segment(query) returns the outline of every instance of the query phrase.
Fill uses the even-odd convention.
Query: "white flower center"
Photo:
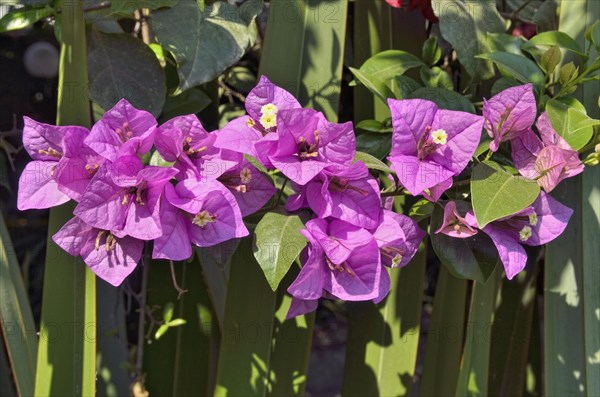
[[[448,136],[445,130],[441,129],[437,129],[439,130],[436,130],[431,133],[432,139],[435,144],[444,145],[447,143],[447,138]]]
[[[532,213],[534,214],[529,215],[529,223],[532,227],[533,226],[537,225],[538,221],[538,217],[536,213]]]
[[[532,230],[530,226],[524,226],[520,232],[519,231],[520,240],[523,241],[527,241],[532,235]]]

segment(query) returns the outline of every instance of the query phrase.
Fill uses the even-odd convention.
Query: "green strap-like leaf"
[[[180,287],[187,290],[178,301],[178,293],[171,283],[170,267],[168,262],[155,260],[150,262],[148,270],[148,284],[147,307],[153,310],[151,315],[158,321],[164,320],[163,313],[166,307],[173,306],[171,323],[159,340],[153,340],[158,327],[154,327],[149,335],[150,341],[144,344],[143,370],[146,375],[146,387],[150,395],[179,396],[211,395],[213,386],[212,379],[216,364],[211,352],[213,335],[218,337],[218,324],[212,310],[205,284],[202,277],[202,268],[196,257],[190,262],[180,262],[174,263],[175,276]],[[146,334],[150,326],[146,321]]]
[[[500,279],[503,273],[497,269],[485,284],[475,282],[473,286],[465,343],[457,385],[456,396],[487,396],[490,353],[490,341],[489,332],[493,324],[496,298]]]
[[[436,286],[436,291],[433,306],[433,312],[428,328],[426,340],[426,347],[419,396],[433,396],[431,397],[453,395],[456,390],[460,365],[461,354],[463,346],[464,326],[466,314],[467,292],[467,281],[459,279],[453,276],[442,265]]]
[[[597,281],[600,277],[598,236],[600,232],[600,205],[598,181],[600,176],[599,167],[588,167],[582,175],[566,181],[557,198],[575,210],[569,225],[560,237],[548,245],[545,263],[544,296],[544,379],[546,395],[600,395],[600,321],[598,315],[600,304],[600,292]],[[593,0],[571,1],[568,7],[561,7],[560,30],[574,37],[580,46],[584,45],[584,31],[595,23],[600,13],[600,2]],[[591,117],[600,118],[600,110],[597,105],[600,89],[599,85],[593,81],[585,84],[578,92],[577,98],[584,104]],[[599,55],[592,49],[590,58],[594,59]]]
[[[74,258],[57,246],[51,238],[73,215],[73,205],[66,204],[50,211],[44,281],[40,336],[37,364],[35,392],[36,396],[62,395],[77,396],[90,396],[95,394],[96,385],[96,277],[80,258]],[[63,2],[62,13],[62,37],[57,118],[57,125],[80,125],[89,128],[91,123],[89,102],[85,90],[88,86],[87,81],[85,30],[82,0]]]
[[[415,368],[420,333],[421,305],[423,295],[426,260],[425,249],[421,249],[412,261],[404,269],[390,269],[391,289],[389,296],[380,305],[375,305],[371,302],[358,302],[351,305],[342,395],[346,396],[389,395],[409,396],[411,392]]]
[[[36,329],[27,293],[24,286],[23,281],[15,252],[1,212],[0,213],[0,326],[4,341],[0,341],[0,345],[6,343],[6,350],[13,377],[19,394],[23,396],[33,395],[34,386],[37,346]]]

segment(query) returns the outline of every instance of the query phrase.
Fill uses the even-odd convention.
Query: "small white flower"
[[[433,131],[431,135],[434,143],[441,145],[445,145],[447,142],[447,138],[448,136],[445,130],[441,129],[440,129]]]
[[[272,128],[277,126],[276,114],[272,113],[265,113],[260,117],[259,121],[262,126],[266,129]]]
[[[533,226],[537,225],[538,221],[538,217],[536,213],[532,213],[534,214],[529,215],[529,223],[532,227]]]
[[[278,110],[277,106],[272,103],[268,103],[268,104],[262,106],[260,112],[261,110],[261,114],[277,114]]]
[[[530,226],[524,226],[519,233],[520,239],[522,241],[527,241],[532,235],[532,230]]]

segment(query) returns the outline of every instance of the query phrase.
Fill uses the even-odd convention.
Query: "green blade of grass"
[[[6,345],[6,351],[11,370],[19,395],[24,396],[33,395],[34,387],[37,347],[36,330],[33,317],[14,249],[1,212],[0,213],[0,326],[4,341],[0,340],[0,344]],[[4,350],[0,354],[4,355]],[[5,357],[0,357],[1,361]]]
[[[44,283],[40,337],[37,363],[35,396],[59,395],[86,396],[95,395],[96,369],[96,303],[95,276],[79,258],[73,258],[53,243],[51,236],[59,230],[62,225],[72,217],[73,205],[67,204],[50,211]],[[63,1],[62,8],[62,36],[57,117],[57,125],[80,125],[89,128],[91,123],[89,102],[87,92],[88,87],[85,36],[85,24],[83,16],[83,0]]]
[[[466,314],[467,294],[467,281],[453,276],[449,273],[445,266],[441,266],[436,288],[433,306],[433,312],[427,333],[423,371],[419,393],[420,396],[441,396],[453,395],[456,390],[463,346],[464,328]]]

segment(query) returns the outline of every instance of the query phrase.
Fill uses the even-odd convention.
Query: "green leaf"
[[[168,330],[169,329],[169,325],[167,324],[162,324],[158,329],[155,334],[154,336],[156,340],[160,339]]]
[[[533,83],[539,93],[543,86],[545,77],[543,73],[534,62],[524,57],[506,52],[496,52],[492,53],[482,54],[477,57],[495,62],[495,64],[504,69],[509,73],[509,77],[513,77],[523,83]]]
[[[411,93],[423,86],[415,80],[407,76],[403,75],[397,77],[391,81],[391,89],[394,94],[395,98],[400,99],[407,99]],[[389,108],[386,108],[387,112],[389,113]]]
[[[183,325],[184,325],[188,322],[184,319],[179,318],[168,322],[168,326],[171,327],[177,327]]]
[[[105,109],[109,109],[123,98],[127,99],[134,107],[149,111],[156,117],[161,113],[166,93],[165,76],[158,60],[151,49],[141,41],[128,34],[106,34],[92,30],[88,36],[88,56],[91,99]]]
[[[178,64],[178,72],[180,79],[179,91],[184,91],[189,88],[212,80],[239,60],[255,41],[252,26],[255,17],[262,9],[262,0],[251,0],[239,7],[220,1],[205,6],[204,11],[200,9],[195,1],[181,1],[173,8],[156,11],[152,17],[152,26],[161,45],[173,54]]]
[[[391,173],[392,171],[387,165],[375,157],[367,153],[357,151],[353,162],[362,161],[369,169],[373,169],[387,173]]]
[[[165,323],[169,323],[173,317],[173,314],[174,306],[172,302],[169,302],[164,305],[163,310],[163,322]]]
[[[395,95],[387,85],[377,77],[361,70],[349,67],[350,70],[359,81],[376,96],[383,102],[387,104],[387,98],[395,98]]]
[[[234,66],[225,74],[224,78],[228,85],[233,87],[240,92],[247,93],[252,90],[256,84],[256,77],[254,73],[249,69],[245,67],[239,66]]]
[[[420,396],[447,396],[454,395],[457,386],[463,342],[467,297],[467,281],[452,276],[444,266],[442,266],[437,281],[433,306],[433,313],[430,321],[425,344],[425,350],[422,374],[419,393]]]
[[[412,261],[404,269],[390,269],[391,283],[394,287],[386,299],[377,305],[371,302],[349,302],[349,313],[348,334],[342,396],[410,396],[414,380],[421,327],[421,306],[426,265],[426,251],[422,247]]]
[[[4,337],[4,341],[0,340],[0,344],[6,344],[7,356],[12,371],[6,373],[11,373],[19,395],[24,396],[33,395],[34,391],[37,346],[38,342],[35,333],[36,328],[31,310],[27,292],[25,288],[16,255],[1,210],[0,213],[0,303],[0,327],[1,333]]]
[[[283,278],[287,273],[298,255],[307,244],[307,240],[298,232],[305,227],[303,223],[298,215],[291,215],[275,212],[268,212],[260,221],[256,227],[253,252],[256,259],[260,265],[269,284],[274,292]]]
[[[560,51],[560,47],[553,45],[542,55],[540,65],[547,75],[553,73],[555,69],[560,63],[562,59],[562,56]]]
[[[505,52],[512,53],[518,55],[524,56],[524,54],[521,50],[522,46],[528,41],[521,36],[514,36],[509,34],[503,33],[487,33],[487,42],[492,52]]]
[[[378,159],[383,159],[390,153],[391,147],[391,133],[364,133],[356,136],[356,150],[362,152],[369,154]]]
[[[529,50],[533,47],[538,46],[557,46],[568,50],[584,58],[587,58],[576,41],[564,32],[556,31],[548,31],[536,35],[530,39],[527,43],[521,47],[525,50]]]
[[[398,76],[402,75],[412,68],[423,66],[423,62],[415,56],[405,51],[399,50],[387,50],[377,54],[370,58],[361,65],[360,70],[363,74],[375,76],[381,81],[387,84],[389,80],[391,80]]]
[[[475,57],[480,54],[489,52],[489,47],[487,43],[487,33],[502,33],[506,30],[504,21],[496,9],[495,0],[479,0],[475,1],[457,0],[432,0],[432,6],[434,11],[439,19],[440,30],[444,38],[450,43],[457,53],[459,60],[473,80],[477,81],[493,77],[494,72],[490,63]]]
[[[103,15],[115,17],[131,17],[135,10],[145,8],[153,10],[165,7],[173,7],[181,0],[129,0],[127,1],[112,1],[111,6],[108,11],[104,10],[100,11]],[[94,0],[90,1],[86,0],[86,6],[89,6],[93,4],[101,4],[104,0]]]
[[[557,29],[558,25],[557,14],[558,7],[557,0],[547,0],[542,3],[533,17],[533,23],[536,25],[538,33]]]
[[[429,100],[434,102],[441,108],[452,110],[467,111],[465,112],[475,113],[475,109],[472,103],[464,96],[456,92],[440,87],[436,88],[428,87],[418,89],[411,94],[409,98],[420,98]]]
[[[354,128],[359,129],[369,132],[384,132],[388,133],[391,132],[391,128],[386,127],[383,123],[376,120],[363,120],[356,124]]]
[[[198,113],[207,107],[211,102],[210,98],[202,91],[197,88],[191,88],[176,96],[168,96],[165,102],[163,110],[162,108],[161,120],[169,120],[178,116]]]
[[[454,238],[441,233],[431,233],[431,240],[432,246],[437,256],[440,260],[455,277],[474,280],[480,283],[485,283],[493,272],[498,262],[498,255],[496,247],[488,236],[484,233],[480,232],[473,236],[468,238]],[[443,220],[443,209],[438,206],[433,209],[430,229],[435,232],[441,227]],[[458,211],[463,215],[469,210],[469,205],[463,201],[457,200],[456,202]]]
[[[514,176],[507,172],[498,164],[492,161],[485,161],[476,165],[473,171],[471,178],[471,192],[473,209],[480,229],[484,227],[489,223],[493,221],[513,214],[523,209],[532,204],[539,195],[540,189],[536,182],[519,176]]]
[[[496,81],[492,87],[492,95],[495,95],[504,90],[508,88],[509,88],[521,85],[518,81],[512,78],[504,77],[502,77]]]
[[[434,67],[430,68],[423,66],[420,71],[421,78],[427,87],[431,87],[436,88],[438,87],[447,89],[452,90],[454,86],[452,79],[448,72],[438,67]]]
[[[11,11],[4,15],[0,20],[0,33],[25,28],[40,20],[54,15],[55,13],[53,9],[49,7],[44,7],[46,8],[19,9]]]
[[[586,38],[593,43],[597,50],[599,50],[600,48],[600,21],[596,21],[586,32]]]
[[[582,111],[570,105],[565,105],[562,101],[550,100],[546,105],[546,110],[552,125],[558,134],[564,138],[573,148],[574,150],[578,150],[584,147],[590,140],[594,133],[594,126],[600,125],[600,120],[595,120],[590,118]]]
[[[250,254],[252,247],[250,239],[243,239],[233,257],[227,292],[227,299],[225,311],[225,318],[219,356],[215,396],[248,396],[265,395],[267,391],[268,377],[268,372],[274,323],[272,318],[276,308],[276,293],[271,290],[259,265]],[[248,302],[252,302],[252,310],[248,310]]]
[[[81,259],[72,257],[53,242],[51,237],[72,217],[74,205],[66,204],[50,210],[47,248],[45,265],[40,334],[34,395],[39,396],[55,395],[86,396],[95,395],[96,363],[96,328],[88,329],[87,325],[96,323],[96,284],[95,275]],[[62,36],[61,61],[59,75],[59,87],[87,87],[86,53],[85,42],[85,24],[83,16],[82,0],[62,3],[62,14],[71,16],[62,20]],[[57,125],[79,125],[91,128],[90,105],[86,95],[73,95],[63,92],[58,95],[57,118]]]
[[[418,223],[430,217],[435,207],[433,203],[426,199],[421,199],[412,206],[409,211],[409,216]]]
[[[438,39],[436,36],[432,36],[426,40],[423,46],[422,54],[424,63],[429,66],[433,66],[440,61],[442,54],[441,50],[438,43]]]

